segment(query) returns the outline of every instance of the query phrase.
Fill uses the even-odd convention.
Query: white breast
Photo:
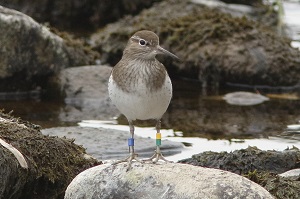
[[[164,83],[161,89],[151,92],[142,81],[139,82],[138,87],[136,91],[132,93],[125,92],[119,88],[118,88],[111,75],[110,77],[108,86],[109,96],[112,101],[120,111],[120,112],[126,116],[128,120],[133,120],[140,119],[138,120],[155,119],[160,119],[166,111],[171,99],[172,95],[172,84],[170,79],[168,75],[167,76]]]

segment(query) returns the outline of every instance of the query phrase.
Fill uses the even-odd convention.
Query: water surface
[[[174,80],[174,95],[169,108],[162,121],[162,125],[165,130],[162,131],[163,138],[183,143],[186,147],[181,153],[169,158],[172,160],[177,160],[187,158],[194,154],[209,150],[218,152],[221,151],[231,151],[237,149],[246,148],[249,146],[256,146],[261,149],[270,150],[282,150],[295,146],[300,148],[300,135],[297,129],[287,130],[287,125],[295,124],[299,124],[300,116],[300,101],[297,97],[298,93],[289,91],[287,94],[293,94],[296,98],[291,99],[282,94],[282,91],[250,88],[245,89],[239,88],[234,88],[227,90],[202,89],[200,82],[192,81]],[[72,120],[72,116],[67,105],[58,101],[36,100],[22,100],[18,101],[1,101],[0,106],[8,112],[14,110],[13,115],[42,126],[43,128],[74,125],[86,126],[119,129],[128,131],[127,121],[122,117],[117,120],[111,118],[107,118],[108,121],[100,121],[93,118],[87,117],[83,114],[75,118],[82,118],[79,120]],[[245,90],[249,92],[259,92],[265,95],[272,93],[280,94],[275,98],[270,98],[270,100],[258,105],[248,106],[241,106],[231,105],[225,102],[222,98],[224,93]],[[137,126],[143,126],[148,128],[136,128],[136,134],[143,137],[148,137],[155,138],[154,120],[149,122],[136,122]],[[79,113],[80,108],[76,107]]]
[[[193,154],[209,150],[214,151],[228,151],[254,146],[266,150],[283,150],[289,147],[300,147],[300,130],[297,128],[287,130],[287,126],[294,124],[298,125],[300,120],[300,110],[299,89],[279,88],[269,88],[244,86],[240,87],[230,87],[230,89],[202,89],[201,83],[196,81],[191,81],[173,80],[174,86],[174,96],[167,112],[164,116],[162,122],[163,129],[162,134],[164,138],[184,143],[186,147],[182,153],[170,158],[176,160],[189,157]],[[128,130],[127,122],[124,117],[119,117],[117,121],[112,118],[106,118],[109,122],[99,121],[94,121],[97,117],[88,116],[82,111],[81,107],[70,107],[70,105],[66,105],[59,100],[42,100],[37,98],[29,100],[0,100],[0,109],[4,109],[7,112],[13,111],[12,115],[42,126],[42,128],[76,125],[89,126],[111,128]],[[236,91],[244,91],[258,93],[265,95],[273,94],[269,101],[257,105],[249,106],[237,106],[226,103],[222,98],[224,94]],[[284,19],[289,28],[291,38],[293,39],[292,46],[296,47],[300,47],[300,2],[284,1],[285,14]],[[137,122],[137,126],[151,126],[151,128],[137,128],[136,134],[145,137],[150,137],[154,138],[155,134],[153,127],[156,123],[151,122]],[[76,113],[74,117],[74,109]]]

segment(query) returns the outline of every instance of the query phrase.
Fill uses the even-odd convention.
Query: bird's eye
[[[141,39],[140,38],[139,43],[141,46],[145,46],[147,43],[145,40]]]

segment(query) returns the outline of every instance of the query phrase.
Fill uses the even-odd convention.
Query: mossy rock
[[[33,199],[54,198],[63,198],[64,192],[67,186],[76,175],[82,171],[93,166],[100,164],[101,163],[86,154],[84,148],[73,143],[73,140],[55,137],[45,136],[40,131],[40,127],[22,120],[0,112],[0,138],[18,150],[25,158],[28,168],[21,166],[14,155],[2,145],[0,145],[0,163],[1,167],[0,176],[2,183],[0,187],[0,198],[29,198]]]
[[[149,7],[155,2],[160,0],[149,0],[145,1],[135,0],[110,1],[94,0],[89,0],[85,1],[77,0],[70,1],[66,0],[52,0],[51,3],[46,0],[34,1],[36,0],[0,0],[1,5],[9,8],[18,10],[32,17],[36,20],[41,23],[49,23],[53,26],[57,27],[64,30],[66,29],[70,29],[74,31],[85,31],[93,29],[91,28],[102,26],[110,22],[115,21],[123,16],[127,14],[136,14],[145,8]]]
[[[226,152],[205,152],[198,154],[193,155],[192,158],[187,159],[180,162],[187,163],[199,166],[214,168],[230,171],[239,174],[246,174],[249,172],[257,171],[259,172],[266,171],[278,174],[299,167],[300,153],[299,149],[295,148],[291,149],[287,149],[281,152],[281,151],[270,150],[266,151],[261,150],[256,147],[249,147],[246,149],[236,150],[230,153]]]
[[[236,150],[232,152],[205,152],[194,155],[190,158],[178,162],[190,164],[197,166],[220,169],[236,173],[242,175],[259,184],[267,190],[274,196],[279,199],[292,198],[299,198],[300,194],[300,184],[299,177],[295,178],[289,177],[282,177],[277,174],[279,174],[292,169],[299,168],[300,152],[298,148],[287,149],[283,151],[278,151],[272,150],[264,151],[254,147],[249,147],[246,149]]]
[[[94,63],[99,53],[93,51],[86,46],[84,44],[81,40],[77,40],[64,34],[64,39],[50,31],[49,28],[38,23],[28,16],[15,10],[10,9],[0,6],[0,53],[0,88],[1,92],[32,91],[39,91],[46,88],[48,78],[55,75],[64,68],[75,66],[88,65]]]
[[[255,170],[256,171],[250,172],[249,173],[242,175],[244,176],[255,182],[263,187],[271,193],[275,198],[282,199],[287,199],[287,198],[291,199],[295,199],[300,198],[300,182],[299,177],[295,178],[289,177],[282,177],[276,174],[268,172],[259,172]]]
[[[170,0],[154,5],[153,7],[142,12],[137,16],[133,17],[129,16],[115,23],[111,24],[100,30],[91,37],[93,47],[101,53],[103,62],[107,62],[113,65],[119,61],[129,37],[137,31],[143,29],[151,30],[155,32],[159,35],[161,45],[181,58],[181,62],[174,61],[169,58],[162,58],[171,75],[196,79],[202,81],[203,86],[210,85],[224,85],[228,83],[256,85],[269,85],[273,86],[294,85],[299,82],[300,62],[300,52],[290,46],[290,40],[280,36],[271,28],[252,20],[247,17],[236,17],[230,14],[224,12],[220,9],[206,7],[202,5],[194,4],[189,1]]]

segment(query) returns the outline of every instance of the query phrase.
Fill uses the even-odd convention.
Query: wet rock
[[[180,162],[194,165],[225,170],[228,171],[239,174],[246,174],[255,170],[259,172],[266,171],[278,174],[289,170],[298,167],[300,158],[300,152],[297,148],[289,149],[282,151],[274,151],[276,150],[268,151],[263,151],[255,147],[249,147],[246,149],[236,150],[230,153],[226,152],[216,153],[218,152],[205,152],[198,154],[192,156],[192,158],[187,159],[180,161]]]
[[[222,0],[223,2],[230,3],[238,4],[253,5],[259,5],[263,4],[263,1],[261,0],[255,0],[251,1],[243,0]]]
[[[42,0],[38,1],[32,0],[27,1],[25,0],[0,0],[0,4],[7,7],[18,10],[32,17],[36,20],[43,23],[48,22],[52,25],[61,29],[71,28],[74,29],[79,29],[103,26],[108,23],[114,21],[118,19],[126,14],[136,14],[145,8],[150,7],[153,3],[159,1],[157,0],[143,1],[135,0],[103,1],[99,0],[95,0],[81,1],[82,0],[70,1],[52,0],[51,2],[47,0]]]
[[[269,100],[269,98],[264,96],[260,94],[248,92],[240,91],[238,92],[228,93],[222,98],[228,103],[234,105],[244,106],[248,106],[260,104],[264,102]]]
[[[0,111],[0,135],[1,139],[0,144],[0,198],[10,198],[14,199],[23,198],[41,199],[56,198],[61,198],[64,193],[66,187],[75,176],[82,171],[93,166],[101,163],[86,154],[83,148],[74,144],[73,141],[62,138],[45,136],[40,131],[40,127],[20,119],[13,118],[12,116],[4,114]]]
[[[89,169],[78,175],[71,183],[66,190],[65,199],[82,198],[88,199],[97,198],[140,198],[151,199],[162,198],[166,199],[173,198],[180,198],[184,199],[197,198],[249,198],[262,199],[273,198],[271,194],[258,185],[245,178],[229,172],[214,169],[195,167],[190,165],[176,164],[171,163],[165,164],[134,164],[132,169],[126,173],[126,167],[124,163],[112,166],[107,164]]]
[[[272,6],[268,5],[268,3],[264,4],[261,0],[255,1],[250,1],[236,0],[238,1],[232,0],[234,1],[228,0],[214,0],[210,1],[200,0],[191,0],[191,2],[202,5],[212,8],[216,8],[222,12],[230,14],[235,17],[241,17],[245,16],[248,18],[263,24],[271,28],[276,31],[279,29],[277,29],[278,19],[278,14]]]
[[[261,185],[262,186],[267,190],[276,198],[280,199],[291,198],[295,198],[295,199],[300,197],[300,186],[299,177],[283,177],[279,175],[273,173],[265,172],[259,172],[253,171],[255,172],[250,172],[244,176],[251,180]]]
[[[184,163],[212,168],[216,168],[240,174],[257,183],[264,187],[267,190],[276,198],[299,198],[300,194],[300,189],[299,176],[295,177],[289,176],[289,170],[296,168],[299,168],[300,152],[298,148],[287,149],[283,151],[264,151],[260,150],[255,147],[247,147],[249,148],[234,151],[230,153],[224,152],[219,153],[211,152],[205,152],[192,156],[192,158],[179,161],[179,162]],[[288,171],[285,175],[280,173]]]
[[[66,106],[59,116],[62,121],[78,121],[90,119],[106,119],[111,118],[119,114],[119,112],[109,99],[107,85],[108,85],[108,81],[112,68],[108,66],[96,66],[89,66],[73,67],[62,70],[59,74],[52,79],[52,87],[59,89],[60,96],[64,97],[64,101],[66,104]]]
[[[295,177],[299,178],[300,176],[300,169],[299,168],[295,169],[289,170],[283,173],[279,174],[279,176],[284,177]]]
[[[81,145],[86,148],[87,153],[100,160],[122,159],[128,156],[128,149],[127,140],[129,136],[129,131],[120,131],[112,129],[99,128],[77,127],[58,127],[56,128],[43,129],[42,133],[46,135],[62,137],[66,137],[69,139],[74,139],[76,144]],[[155,140],[148,138],[142,138],[138,136],[135,136],[135,150],[138,154],[140,158],[150,158],[154,153],[155,148],[156,150]],[[161,150],[164,156],[168,156],[180,153],[183,147],[183,144],[167,140],[163,140]]]
[[[49,31],[46,27],[39,24],[29,17],[17,11],[0,6],[0,90],[1,92],[8,91],[20,91],[37,90],[45,86],[48,77],[58,72],[62,69],[71,66],[84,65],[94,62],[94,57],[90,56],[87,50],[79,43],[67,41]]]
[[[155,5],[134,17],[126,17],[115,23],[108,25],[91,36],[91,45],[102,54],[102,61],[107,62],[113,65],[119,61],[126,43],[131,35],[138,30],[143,29],[149,29],[155,32],[159,35],[161,45],[181,58],[182,62],[177,62],[167,58],[163,60],[169,71],[172,76],[186,77],[201,80],[202,86],[213,85],[223,85],[228,82],[237,84],[264,85],[278,86],[283,85],[294,85],[299,83],[300,61],[300,52],[290,46],[290,40],[277,35],[274,31],[258,22],[255,22],[246,17],[235,17],[227,13],[222,12],[218,9],[192,3],[190,1],[168,0]]]
[[[300,194],[300,190],[299,189],[300,187],[299,178],[289,177],[283,177],[277,174],[271,173],[267,171],[265,172],[259,172],[255,170],[253,171],[243,175],[243,176],[260,185],[270,192],[274,197],[279,199],[292,198],[299,198]]]

